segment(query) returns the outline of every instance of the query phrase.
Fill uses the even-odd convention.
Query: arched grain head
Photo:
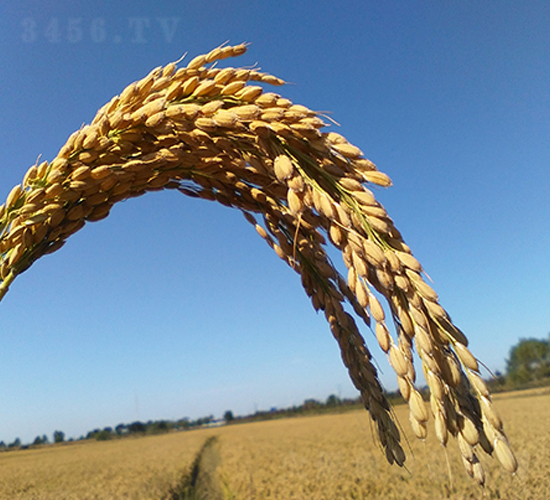
[[[313,110],[246,82],[251,81],[280,85],[284,81],[254,69],[208,67],[214,61],[245,52],[245,44],[232,47],[222,46],[192,59],[187,66],[176,71],[176,63],[154,69],[147,77],[126,89],[99,110],[93,122],[72,135],[53,161],[29,168],[22,185],[9,195],[0,220],[7,227],[0,237],[0,276],[5,280],[13,276],[35,249],[54,251],[86,222],[104,219],[116,202],[152,191],[175,187],[184,193],[244,210],[246,218],[282,259],[302,275],[302,283],[315,308],[324,310],[350,375],[374,421],[389,461],[403,466],[406,458],[368,351],[353,318],[374,319],[376,339],[398,375],[398,386],[409,403],[412,430],[419,439],[426,438],[428,413],[420,393],[414,388],[415,372],[412,360],[412,338],[420,355],[430,391],[437,438],[445,446],[449,432],[457,436],[470,473],[481,485],[485,480],[482,468],[471,449],[478,442],[484,450],[493,450],[489,440],[494,441],[500,461],[509,472],[518,467],[502,432],[502,424],[492,405],[487,387],[477,373],[478,365],[462,333],[451,323],[434,290],[422,281],[422,269],[384,208],[364,186],[367,182],[387,187],[392,181],[363,156],[363,152],[338,133],[319,131],[326,124]],[[326,255],[323,231],[340,250],[348,270],[348,285],[335,270]],[[385,299],[399,330],[398,346],[393,343],[386,325],[384,308],[373,291]],[[341,304],[346,298],[357,316],[351,317]],[[251,212],[264,214],[265,226],[258,224]],[[316,271],[314,278],[302,260],[306,258]],[[478,408],[470,393],[471,387],[480,399]],[[483,413],[484,433],[476,415]],[[459,425],[461,413],[468,417]]]

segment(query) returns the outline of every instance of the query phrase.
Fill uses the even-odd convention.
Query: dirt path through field
[[[216,436],[211,436],[205,442],[194,461],[190,471],[183,476],[180,482],[169,494],[166,500],[224,500],[225,497],[217,469],[221,462],[218,440]]]

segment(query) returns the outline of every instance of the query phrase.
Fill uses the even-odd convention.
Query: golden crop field
[[[174,493],[205,441],[212,436],[218,437],[215,447],[216,474],[226,498],[243,500],[276,499],[440,499],[496,499],[547,500],[550,496],[550,389],[495,395],[495,404],[502,416],[519,461],[520,468],[514,477],[504,472],[492,458],[484,461],[488,484],[483,491],[464,472],[456,445],[450,442],[447,456],[431,433],[425,443],[417,441],[408,429],[407,406],[397,406],[395,411],[407,435],[409,445],[406,469],[388,465],[372,434],[369,416],[364,411],[267,421],[140,438],[100,442],[85,442],[0,454],[0,499],[135,499],[176,500],[185,498]]]

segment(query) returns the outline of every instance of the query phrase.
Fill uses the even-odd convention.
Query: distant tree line
[[[523,338],[510,350],[509,358],[506,363],[506,382],[511,385],[523,386],[524,385],[535,385],[549,381],[550,377],[550,333],[547,339]]]
[[[94,429],[78,440],[94,439],[99,441],[130,436],[151,435],[177,431],[189,430],[211,425],[231,424],[329,412],[342,411],[362,407],[361,398],[344,399],[332,394],[324,401],[308,398],[300,405],[280,409],[274,407],[266,411],[257,411],[253,414],[236,417],[230,409],[225,412],[222,420],[215,420],[213,414],[193,420],[186,417],[175,421],[163,420],[143,422],[137,421],[127,424],[121,423],[116,426]],[[506,374],[496,373],[494,378],[488,382],[492,391],[507,390],[550,385],[550,333],[547,339],[523,338],[511,348],[506,364]],[[0,440],[0,451],[6,451],[50,444],[48,437],[44,435],[36,437],[32,444],[23,445],[19,438],[8,444]],[[388,399],[397,405],[402,399],[398,391],[386,393]],[[57,429],[53,434],[53,443],[64,443],[65,434]]]

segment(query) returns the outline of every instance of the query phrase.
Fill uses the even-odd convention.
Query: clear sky
[[[392,189],[375,191],[434,282],[442,304],[470,339],[473,352],[492,370],[504,370],[508,350],[522,337],[545,338],[550,330],[549,286],[550,210],[550,3],[543,1],[273,1],[56,1],[4,0],[0,6],[0,196],[4,198],[39,156],[51,160],[72,132],[92,119],[97,109],[130,83],[187,52],[188,59],[226,42],[251,42],[248,54],[223,64],[254,65],[293,83],[279,90],[286,97],[317,110],[330,111],[341,132],[395,181]],[[305,398],[325,399],[329,394],[356,397],[324,318],[313,311],[297,276],[279,260],[236,210],[162,191],[116,205],[107,220],[85,226],[57,253],[43,258],[16,280],[0,306],[0,440],[27,442],[58,429],[75,438],[92,429],[140,420],[224,415],[225,409],[240,414],[301,403]],[[370,331],[363,331],[378,362],[385,387],[394,390],[396,381]]]

